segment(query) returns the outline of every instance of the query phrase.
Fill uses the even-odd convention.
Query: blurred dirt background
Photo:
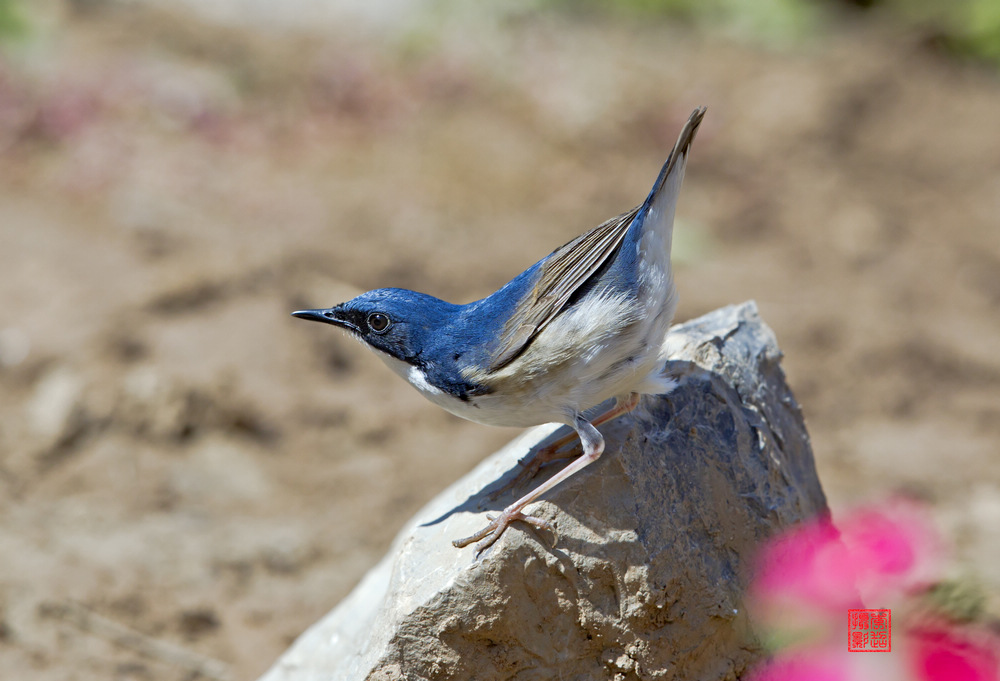
[[[292,309],[333,305],[364,289],[389,285],[414,288],[460,303],[482,297],[555,247],[644,198],[683,120],[696,104],[710,107],[689,167],[676,233],[681,321],[726,304],[755,298],[786,354],[784,366],[809,422],[820,474],[834,510],[900,492],[926,499],[958,552],[953,575],[981,586],[996,613],[1000,583],[1000,84],[997,69],[946,54],[934,36],[845,13],[806,39],[748,40],[665,18],[527,9],[404,12],[383,1],[385,17],[244,23],[155,3],[45,0],[34,5],[24,35],[5,44],[0,62],[0,677],[11,679],[122,679],[255,678],[305,628],[335,605],[382,554],[399,527],[418,507],[517,432],[464,423],[427,403],[365,350],[337,331],[290,318]]]

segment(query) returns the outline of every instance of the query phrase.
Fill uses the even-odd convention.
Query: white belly
[[[494,392],[472,399],[470,403],[438,404],[463,418],[491,425],[523,427],[551,422],[572,423],[573,416],[609,399],[634,392],[650,394],[669,392],[674,383],[659,374],[662,368],[661,347],[675,307],[671,293],[667,306],[659,296],[651,297],[655,304],[642,307],[621,296],[594,297],[560,315],[539,333],[521,356],[494,374],[467,373],[466,379],[490,386]]]

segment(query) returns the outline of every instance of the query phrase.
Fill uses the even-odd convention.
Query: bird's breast
[[[490,415],[483,410],[479,403],[483,398],[482,391],[464,390],[459,387],[469,385],[457,379],[447,390],[437,386],[423,369],[400,360],[384,353],[375,352],[386,365],[421,393],[427,399],[447,411],[465,419],[491,425],[499,425],[490,420]]]
[[[658,314],[663,306],[662,294],[652,301],[621,291],[609,290],[592,292],[563,312],[541,331],[514,361],[494,373],[468,367],[462,374],[467,380],[488,387],[490,393],[473,399],[474,409],[489,416],[464,416],[473,420],[501,425],[524,426],[554,421],[565,422],[567,415],[588,409],[608,399],[635,391],[648,392],[649,384],[647,377],[657,369],[662,342],[670,321],[669,315]]]

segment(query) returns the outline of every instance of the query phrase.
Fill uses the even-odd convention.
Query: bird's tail
[[[645,231],[652,231],[661,234],[668,253],[670,248],[675,209],[692,143],[706,111],[706,107],[698,107],[692,113],[683,127],[673,148],[662,168],[647,198],[640,208],[633,222],[637,226],[642,225]]]

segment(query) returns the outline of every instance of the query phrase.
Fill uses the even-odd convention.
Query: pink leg
[[[540,485],[534,490],[507,507],[484,528],[473,535],[453,542],[454,547],[461,548],[478,541],[476,553],[480,553],[494,543],[514,520],[522,520],[542,529],[553,530],[551,524],[540,518],[523,514],[522,509],[548,491],[598,459],[604,450],[604,439],[594,425],[577,414],[573,426],[581,441],[583,454],[554,476]],[[640,395],[633,393],[627,397],[618,401],[615,407],[603,416],[620,409],[612,418],[632,410],[638,403]],[[603,422],[610,420],[606,417]]]
[[[518,489],[534,478],[543,466],[553,461],[566,458],[574,458],[580,456],[582,450],[577,447],[564,452],[559,452],[563,447],[576,441],[578,436],[575,431],[562,437],[556,441],[542,448],[537,453],[519,461],[523,468],[515,478],[490,495],[490,500],[495,500],[510,490]],[[593,419],[590,423],[595,427],[603,424],[633,410],[638,405],[638,394],[633,393],[627,398],[617,398],[613,406]]]

